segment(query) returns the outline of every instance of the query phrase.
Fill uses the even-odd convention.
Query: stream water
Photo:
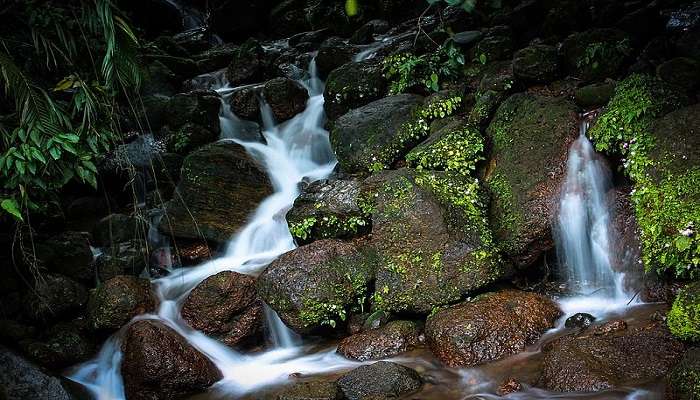
[[[256,275],[275,258],[296,247],[284,217],[299,194],[299,183],[323,179],[330,175],[336,163],[324,125],[323,84],[317,75],[312,61],[307,79],[302,82],[310,94],[306,109],[289,121],[277,125],[266,103],[261,105],[265,143],[252,139],[257,127],[236,117],[227,105],[227,99],[235,89],[227,86],[222,72],[200,77],[198,84],[217,90],[223,98],[220,119],[223,140],[231,140],[244,146],[250,155],[260,160],[266,168],[275,192],[263,201],[251,216],[248,223],[231,239],[223,256],[196,267],[174,269],[168,276],[151,281],[161,303],[156,313],[139,316],[133,320],[154,319],[168,325],[216,364],[224,377],[207,393],[195,397],[199,399],[234,398],[260,398],[259,392],[289,382],[291,374],[307,377],[317,375],[333,376],[360,364],[336,355],[334,343],[308,343],[288,329],[270,307],[265,310],[270,345],[264,352],[242,354],[191,328],[180,318],[179,310],[190,291],[205,278],[225,270]],[[457,370],[443,368],[425,348],[406,354],[392,360],[414,367],[426,377],[427,384],[419,396],[432,399],[494,398],[493,390],[504,378],[513,377],[532,383],[541,359],[541,346],[561,334],[564,319],[575,312],[584,311],[603,319],[612,315],[624,315],[633,326],[638,316],[654,312],[654,305],[627,306],[628,297],[621,288],[621,277],[610,268],[610,217],[605,194],[611,185],[605,162],[595,154],[582,126],[582,135],[571,148],[567,177],[556,228],[561,264],[566,266],[569,279],[580,284],[582,289],[592,294],[560,301],[566,316],[537,343],[518,355],[473,369]],[[122,329],[106,342],[96,358],[75,368],[69,378],[87,387],[98,400],[119,400],[125,398],[120,370]],[[610,399],[632,399],[655,398],[656,388],[639,388],[599,394],[556,394],[526,387],[523,391],[508,397],[520,399],[569,398]]]

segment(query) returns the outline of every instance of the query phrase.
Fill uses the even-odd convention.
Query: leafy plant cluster
[[[137,37],[110,0],[82,0],[64,3],[32,1],[13,1],[0,10],[0,20],[11,34],[7,37],[0,37],[0,79],[6,98],[13,101],[13,108],[0,127],[3,139],[0,143],[0,175],[5,192],[2,207],[19,220],[30,210],[40,209],[39,201],[51,197],[68,182],[77,181],[96,187],[96,161],[120,138],[116,119],[117,99],[138,89],[142,79],[136,61]]]
[[[584,67],[590,67],[593,71],[597,70],[600,66],[601,61],[628,55],[632,52],[632,48],[627,38],[616,43],[608,42],[595,42],[588,45],[585,50],[583,55],[578,59],[576,63],[579,68]]]
[[[479,131],[468,126],[464,126],[459,129],[452,130],[433,143],[424,147],[416,149],[406,156],[407,161],[418,169],[453,171],[466,176],[476,169],[477,163],[485,158],[483,156],[484,144],[483,139]]]
[[[589,132],[598,150],[618,153],[624,156],[623,165],[626,173],[635,182],[632,196],[636,217],[640,228],[643,249],[642,258],[647,269],[655,268],[659,272],[671,271],[678,277],[697,277],[700,264],[700,238],[697,232],[697,226],[700,222],[700,207],[695,199],[699,197],[700,168],[694,167],[679,175],[668,172],[652,173],[652,170],[665,171],[664,160],[654,160],[649,156],[656,146],[650,131],[650,124],[672,100],[665,96],[660,96],[661,91],[653,78],[643,75],[632,75],[619,84],[605,112]]]
[[[383,71],[385,76],[390,82],[389,94],[396,94],[405,92],[413,88],[422,87],[435,92],[440,90],[444,81],[459,78],[465,63],[464,56],[452,40],[448,39],[444,44],[437,48],[434,52],[421,55],[408,52],[391,55],[383,60]]]

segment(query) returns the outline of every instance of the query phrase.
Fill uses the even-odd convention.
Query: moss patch
[[[668,315],[667,321],[670,331],[677,337],[683,340],[700,341],[700,283],[696,283],[685,288],[679,292]]]

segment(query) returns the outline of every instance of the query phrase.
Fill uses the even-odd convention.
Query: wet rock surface
[[[221,374],[211,361],[188,344],[186,340],[170,328],[159,322],[146,320],[135,322],[126,330],[122,347],[124,354],[121,369],[127,398],[131,400],[148,400],[181,398],[204,390],[213,384],[221,378]]]
[[[103,284],[90,293],[88,305],[88,321],[91,328],[97,330],[118,330],[135,316],[155,310],[156,304],[155,297],[151,290],[151,284],[148,280],[131,276],[116,276]]]
[[[288,78],[275,78],[265,83],[262,92],[265,99],[269,105],[276,122],[281,122],[285,121],[304,110],[309,96],[307,91],[302,85],[295,81]]]
[[[333,70],[327,78],[324,94],[324,108],[329,119],[334,120],[352,109],[360,107],[380,98],[386,94],[387,83],[382,70],[382,66],[379,61],[370,59],[365,61],[347,63]]]
[[[544,354],[543,370],[539,384],[550,390],[568,392],[578,391],[583,392],[597,391],[652,381],[667,375],[672,367],[680,360],[684,349],[683,344],[673,338],[668,330],[662,323],[651,322],[641,327],[623,330],[601,330],[599,334],[592,334],[588,331],[558,338],[543,348]]]
[[[439,311],[429,318],[426,324],[426,338],[431,350],[441,362],[452,367],[464,367],[476,365],[520,352],[528,345],[533,343],[547,330],[553,327],[556,319],[562,314],[557,305],[546,297],[532,293],[509,290],[481,295],[472,302],[463,303]]]
[[[360,361],[365,361],[375,359],[387,358],[404,352],[412,349],[421,343],[421,324],[411,321],[392,321],[376,329],[367,330],[353,335],[342,340],[338,346],[337,352],[347,358]]]
[[[197,239],[203,238],[216,242],[225,242],[245,221],[261,200],[273,192],[263,166],[249,155],[241,145],[231,142],[218,142],[197,150],[185,158],[182,170],[182,177],[178,187],[181,197],[172,200],[166,207],[167,217],[162,218],[159,228],[161,232],[178,237]]]
[[[15,399],[72,400],[73,396],[71,395],[62,387],[59,379],[48,375],[29,362],[0,345],[0,397],[8,400]]]
[[[280,390],[268,397],[269,400],[340,400],[344,398],[336,382],[334,381],[320,381],[310,381],[298,382],[284,389]]]
[[[596,318],[590,314],[584,313],[577,313],[570,317],[565,321],[565,328],[586,328],[590,326],[594,322]]]
[[[345,374],[338,380],[338,384],[345,398],[349,400],[360,400],[372,398],[376,399],[395,398],[409,394],[421,388],[423,382],[419,374],[413,369],[391,362],[381,361],[373,364],[359,367]]]
[[[262,331],[263,319],[262,305],[257,299],[255,288],[255,279],[250,276],[229,271],[225,271],[209,277],[191,291],[182,307],[181,312],[182,317],[191,327],[216,338],[229,346],[235,346],[247,339],[251,338]]]
[[[87,289],[79,283],[65,276],[57,274],[44,274],[41,280],[37,282],[34,288],[34,293],[27,293],[24,303],[24,307],[27,317],[33,320],[40,321],[46,321],[55,320],[70,314],[81,309],[86,304],[88,296]]]

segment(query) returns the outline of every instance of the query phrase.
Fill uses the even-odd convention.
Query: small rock
[[[343,394],[347,400],[363,400],[371,398],[397,398],[416,391],[424,384],[420,376],[415,370],[392,362],[381,361],[376,363],[359,367],[345,374],[338,380],[338,384]]]
[[[609,321],[602,325],[596,327],[594,331],[594,335],[604,335],[625,330],[627,329],[627,323],[623,320],[612,320],[614,321]]]
[[[522,390],[522,384],[514,378],[509,378],[500,385],[497,390],[497,394],[500,396],[505,396],[509,394],[517,392]]]
[[[260,101],[258,97],[261,90],[255,87],[247,86],[232,92],[229,98],[229,102],[231,109],[236,116],[244,119],[256,121],[260,119]]]
[[[343,398],[337,383],[333,381],[320,381],[309,381],[296,383],[275,393],[273,397],[276,400],[340,400]]]
[[[586,328],[590,326],[596,319],[593,315],[585,313],[577,313],[570,317],[565,321],[565,328]]]

